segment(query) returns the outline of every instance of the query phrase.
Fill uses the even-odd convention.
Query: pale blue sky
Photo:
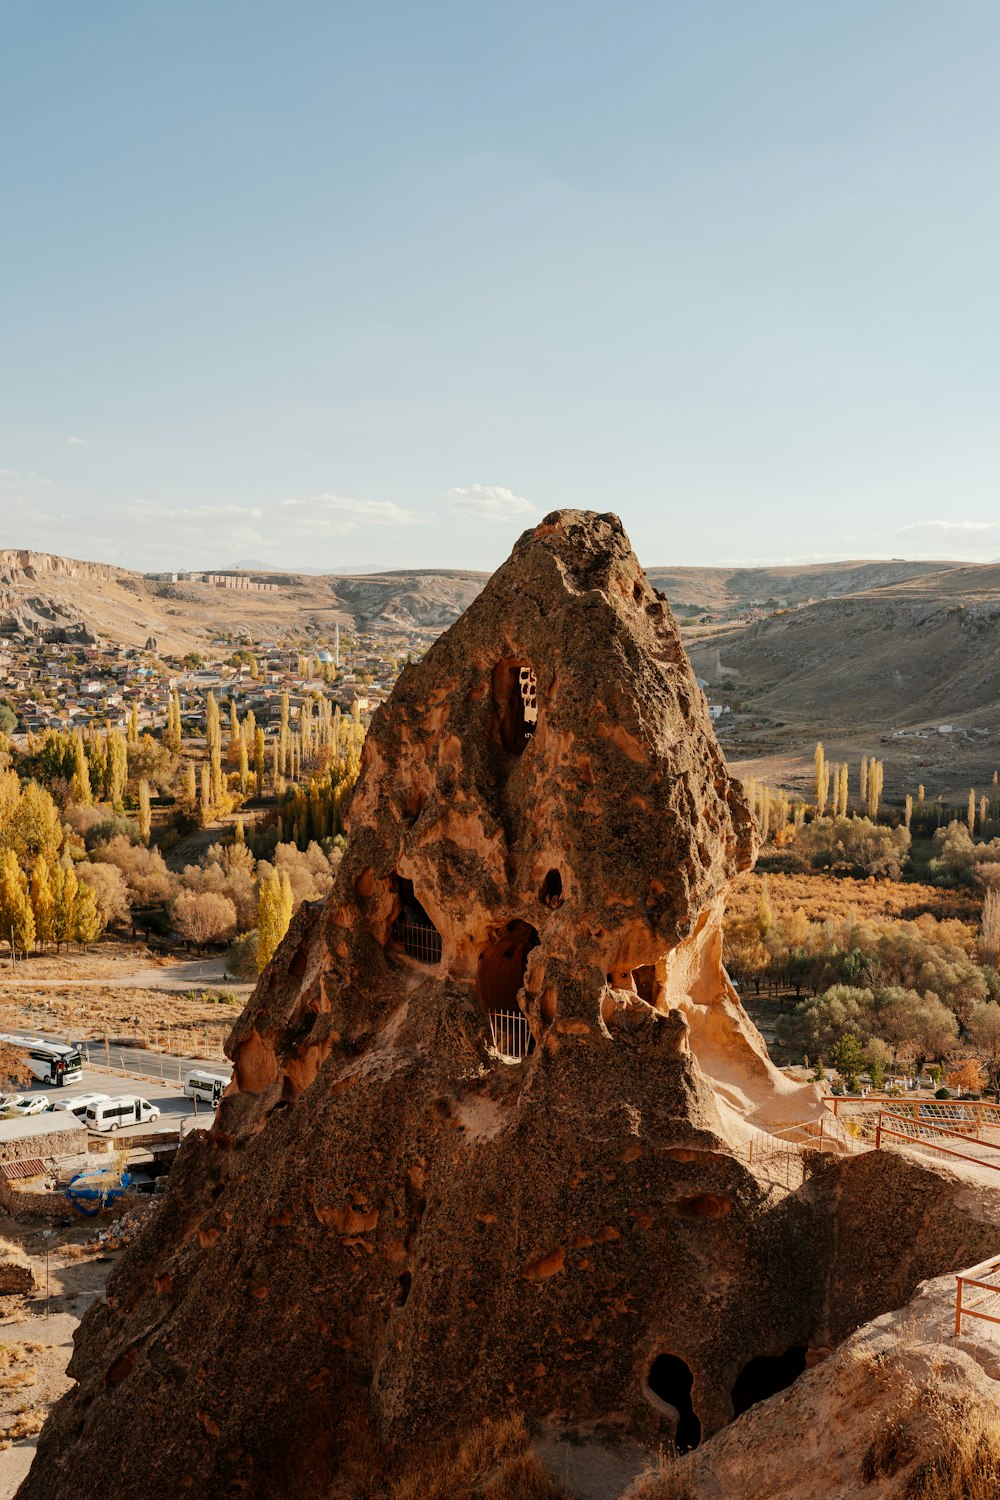
[[[1000,7],[992,0],[609,0],[301,3],[297,0],[57,0],[0,6],[0,541],[149,567],[218,564],[250,555],[280,566],[494,566],[531,520],[564,503],[618,511],[647,564],[891,555],[990,558],[1000,555],[1000,380],[997,283],[1000,276]]]

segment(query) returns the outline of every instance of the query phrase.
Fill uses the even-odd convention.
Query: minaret
[[[340,663],[339,627],[339,623],[335,623],[334,659],[335,668],[339,671]]]

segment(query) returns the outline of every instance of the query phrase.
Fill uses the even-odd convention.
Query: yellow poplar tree
[[[9,942],[12,956],[15,952],[26,952],[35,942],[35,922],[28,891],[28,883],[20,868],[16,855],[12,849],[5,849],[0,857],[0,939]]]
[[[32,865],[30,887],[30,896],[36,931],[36,942],[42,947],[55,941],[55,904],[49,867],[44,857],[39,854]]]
[[[814,753],[814,769],[815,797],[817,814],[818,818],[824,816],[829,780],[829,774],[826,764],[824,748],[822,742],[817,742]]]
[[[139,783],[138,790],[139,814],[139,824],[140,834],[143,844],[148,846],[151,833],[151,809],[149,784],[147,778],[142,778]]]
[[[90,805],[92,798],[90,771],[82,735],[78,729],[74,733],[74,770],[71,782],[71,794],[73,801],[82,806]]]
[[[85,945],[95,942],[99,938],[105,927],[105,920],[94,891],[88,884],[80,883],[73,915],[73,935],[78,942]]]
[[[73,865],[67,862],[60,862],[53,868],[52,875],[53,894],[55,907],[54,926],[55,939],[57,947],[63,942],[68,942],[74,937],[76,926],[76,906],[79,888],[79,884]]]
[[[256,725],[254,733],[254,769],[256,781],[256,795],[259,800],[263,795],[263,785],[265,766],[265,742],[263,729]]]

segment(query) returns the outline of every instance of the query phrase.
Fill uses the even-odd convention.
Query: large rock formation
[[[350,817],[350,841],[329,901],[301,912],[229,1040],[235,1079],[212,1130],[185,1143],[162,1206],[83,1323],[70,1371],[79,1383],[54,1411],[21,1494],[28,1500],[216,1493],[263,1497],[368,1496],[369,1469],[394,1462],[408,1445],[513,1411],[566,1428],[603,1425],[653,1448],[676,1432],[683,1446],[730,1420],[735,1380],[753,1357],[831,1341],[912,1292],[928,1258],[970,1262],[990,1249],[994,1230],[937,1184],[934,1221],[916,1211],[931,1174],[916,1165],[896,1188],[863,1160],[786,1178],[781,1190],[747,1158],[749,1124],[807,1115],[817,1104],[774,1072],[721,967],[720,910],[728,879],[754,858],[752,816],[723,762],[666,602],[649,587],[616,517],[566,511],[530,531],[465,615],[401,680],[370,728]],[[847,1249],[830,1230],[835,1214],[864,1218],[874,1192],[897,1204],[893,1262]]]

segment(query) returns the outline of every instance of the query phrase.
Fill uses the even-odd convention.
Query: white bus
[[[0,1034],[0,1041],[16,1049],[30,1068],[33,1074],[48,1085],[59,1087],[79,1081],[82,1071],[82,1056],[79,1048],[70,1045],[50,1042],[34,1037],[22,1037],[10,1034]]]

